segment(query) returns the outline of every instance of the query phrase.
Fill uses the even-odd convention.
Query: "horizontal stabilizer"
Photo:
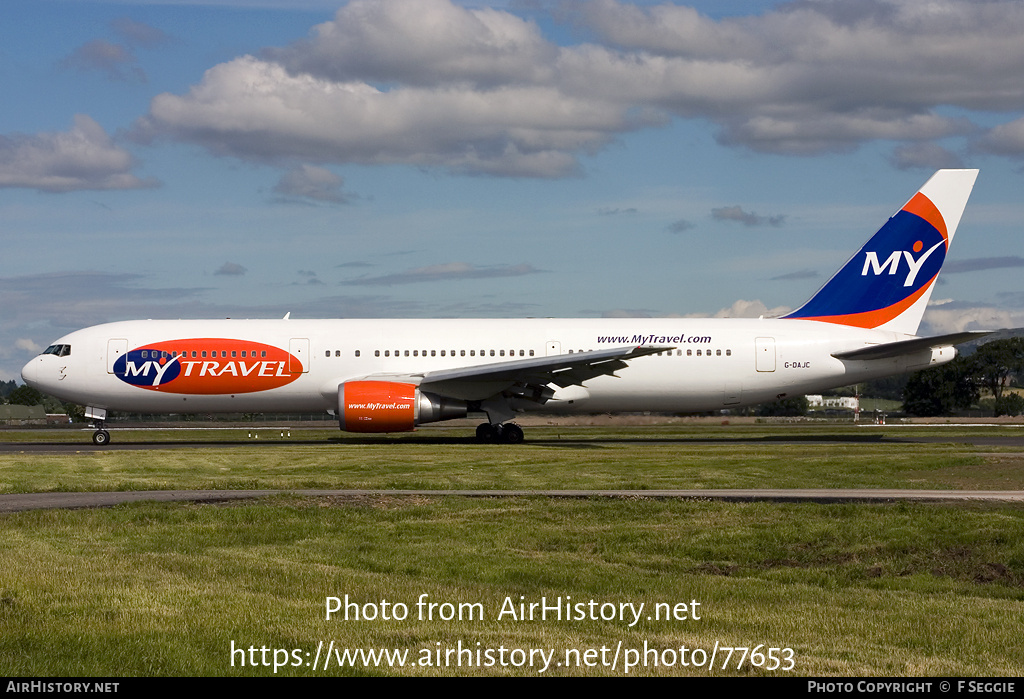
[[[841,359],[866,360],[891,358],[931,349],[956,345],[993,334],[989,331],[967,331],[939,336],[920,338],[870,346],[863,348],[849,351],[833,353],[832,356]]]

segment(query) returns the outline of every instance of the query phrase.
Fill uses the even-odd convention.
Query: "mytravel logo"
[[[283,349],[260,343],[230,339],[198,338],[164,341],[133,349],[117,359],[114,364],[114,373],[120,380],[143,389],[184,394],[233,394],[263,391],[286,385],[297,379],[303,373],[300,360]]]

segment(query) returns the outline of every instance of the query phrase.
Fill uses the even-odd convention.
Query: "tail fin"
[[[979,170],[938,170],[925,184],[808,302],[785,317],[821,321],[866,328],[874,328],[915,335],[939,272],[975,182]]]

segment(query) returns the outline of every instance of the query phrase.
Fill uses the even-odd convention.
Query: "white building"
[[[829,409],[847,409],[856,411],[859,410],[859,399],[856,397],[849,397],[831,396],[825,397],[821,395],[805,395],[810,407],[819,407]]]

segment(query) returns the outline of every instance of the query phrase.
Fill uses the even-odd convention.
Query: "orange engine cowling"
[[[340,385],[338,389],[338,414],[340,428],[345,431],[356,432],[390,432],[411,431],[418,425],[430,422],[465,417],[467,413],[467,406],[465,402],[421,392],[414,384],[382,381],[350,381]]]

